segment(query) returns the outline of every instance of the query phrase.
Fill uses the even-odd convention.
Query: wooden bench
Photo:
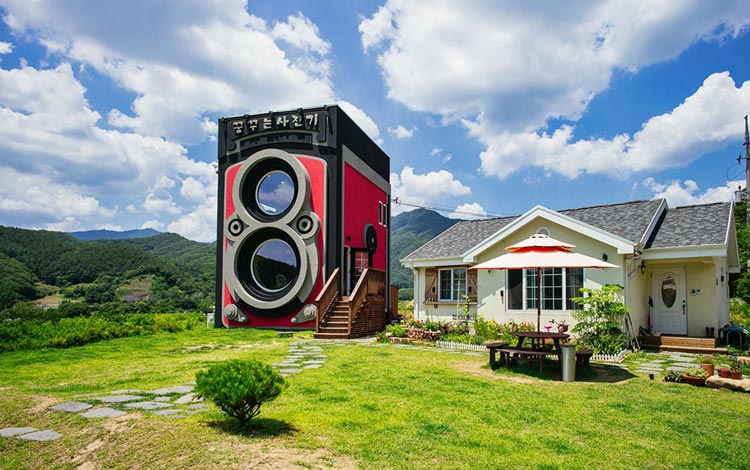
[[[494,342],[486,344],[486,347],[489,351],[489,362],[491,367],[494,367],[496,360],[496,354],[499,349],[508,347],[508,342]],[[502,360],[502,354],[501,357]]]
[[[576,370],[580,369],[585,366],[590,366],[590,360],[593,354],[593,351],[588,349],[585,349],[576,351]]]
[[[540,374],[543,370],[544,359],[550,352],[546,350],[535,350],[524,348],[503,347],[498,349],[501,355],[501,360],[505,358],[506,365],[509,369],[511,363],[511,359],[517,360],[519,357],[523,357],[528,360],[538,360],[539,362]]]

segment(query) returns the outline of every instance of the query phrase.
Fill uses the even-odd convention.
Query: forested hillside
[[[445,217],[436,212],[422,208],[399,214],[391,220],[391,257],[390,261],[391,277],[391,283],[401,288],[413,288],[413,276],[411,270],[402,267],[399,261],[428,241],[459,221]]]
[[[138,308],[149,311],[157,306],[166,310],[201,309],[213,304],[214,286],[214,258],[215,246],[190,241],[173,234],[164,234],[145,239],[80,241],[70,235],[56,232],[26,230],[0,226],[0,309],[8,308],[18,301],[39,299],[44,294],[54,293],[63,300],[84,302],[92,309],[118,309],[116,304],[124,302],[123,296],[118,294],[118,290],[137,282],[149,288],[137,297],[141,302]]]

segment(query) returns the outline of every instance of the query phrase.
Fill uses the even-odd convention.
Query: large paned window
[[[542,293],[541,306],[542,310],[573,310],[579,307],[570,299],[581,296],[579,289],[583,286],[583,268],[543,268],[542,273]],[[510,270],[507,275],[508,309],[513,310],[536,310],[538,300],[537,269],[527,269],[523,270]]]
[[[461,300],[462,296],[467,294],[467,273],[466,268],[454,268],[452,269],[441,269],[439,272],[439,281],[440,291],[439,300],[444,301],[456,301]]]

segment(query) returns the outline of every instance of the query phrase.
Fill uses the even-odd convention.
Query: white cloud
[[[456,179],[453,174],[445,170],[433,171],[422,174],[414,173],[413,167],[405,166],[399,174],[392,171],[390,178],[392,197],[410,204],[419,204],[431,203],[447,197],[463,196],[471,193],[471,189]],[[406,206],[399,204],[395,204],[392,210],[394,215],[406,211],[411,210],[411,206]]]
[[[642,186],[653,193],[653,198],[666,198],[669,206],[672,207],[719,202],[727,202],[732,200],[739,187],[743,185],[744,181],[729,181],[723,186],[708,188],[701,192],[697,183],[692,180],[678,181],[680,180],[673,180],[666,183],[660,183],[649,177],[642,182]]]
[[[634,135],[620,134],[611,139],[573,139],[574,126],[563,125],[552,133],[495,133],[485,127],[482,119],[466,123],[470,133],[487,147],[480,155],[482,173],[503,178],[525,166],[533,165],[573,178],[583,173],[606,173],[617,177],[637,172],[686,166],[706,153],[722,149],[737,137],[745,111],[744,107],[750,100],[750,80],[737,87],[727,71],[710,75],[698,90],[670,112],[651,118]]]
[[[84,188],[71,184],[60,184],[50,180],[43,175],[22,173],[11,167],[1,166],[0,171],[3,176],[3,183],[0,187],[0,213],[11,214],[15,217],[24,219],[34,215],[41,221],[48,221],[48,227],[56,221],[61,220],[65,221],[64,226],[77,227],[78,220],[92,220],[113,218],[116,210],[103,207],[97,199],[85,194]]]
[[[216,240],[216,227],[217,201],[216,197],[212,197],[199,206],[194,210],[168,225],[168,231],[179,234],[190,239],[203,242],[210,242]]]
[[[156,220],[149,220],[145,222],[139,227],[142,229],[153,229],[159,231],[164,231],[165,226],[164,223],[160,222]]]
[[[206,123],[206,114],[219,111],[226,115],[317,105],[336,101],[330,78],[329,59],[330,44],[322,38],[316,25],[299,13],[282,22],[269,23],[247,12],[247,2],[243,0],[214,1],[192,0],[168,0],[156,3],[140,2],[96,2],[92,4],[65,4],[51,0],[32,2],[9,0],[4,3],[5,21],[16,34],[38,37],[41,44],[54,54],[87,65],[136,95],[130,109],[118,109],[108,113],[111,125],[147,136],[161,137],[187,144],[198,143],[215,135],[216,127]]]
[[[430,151],[430,155],[432,156],[436,156],[440,154],[441,153],[443,149],[438,147],[433,147]]]
[[[456,207],[455,211],[448,216],[449,218],[469,220],[484,218],[488,215],[479,203],[473,202],[475,203],[470,203],[462,204]]]
[[[428,9],[418,2],[389,0],[370,17],[362,20],[359,26],[363,50],[378,57],[389,97],[412,110],[437,114],[443,124],[460,121],[485,148],[481,155],[483,173],[503,178],[525,166],[537,166],[572,177],[585,172],[620,174],[685,165],[705,152],[716,149],[727,143],[727,122],[736,123],[746,111],[739,108],[748,102],[746,85],[741,92],[729,86],[729,76],[710,76],[702,88],[672,112],[650,119],[639,133],[603,139],[574,140],[574,126],[567,124],[552,128],[547,127],[553,118],[577,122],[595,96],[608,88],[615,69],[634,73],[644,66],[677,58],[685,49],[700,41],[714,41],[746,34],[750,20],[745,1],[709,2],[666,2],[609,0],[595,3],[557,3],[540,8],[533,3],[435,0]]]
[[[663,2],[613,0],[595,3],[558,3],[541,8],[531,3],[436,0],[427,8],[418,2],[388,0],[373,16],[362,20],[359,27],[364,50],[377,53],[390,98],[406,105],[409,109],[436,113],[450,119],[483,117],[483,124],[492,134],[503,130],[516,133],[542,128],[550,118],[560,117],[574,120],[580,117],[593,97],[607,88],[614,69],[636,70],[650,64],[674,58],[694,42],[738,35],[750,22],[744,2]]]
[[[13,51],[13,46],[11,43],[5,42],[0,41],[0,54],[8,54]]]
[[[388,133],[393,137],[397,139],[407,139],[412,138],[415,131],[416,131],[416,127],[412,127],[410,130],[401,125],[394,128],[390,127],[387,128]]]
[[[376,123],[363,111],[354,105],[346,101],[339,100],[338,104],[345,113],[374,141],[379,145],[382,145],[383,141],[380,137],[380,132]]]
[[[318,27],[303,15],[299,13],[295,16],[289,16],[286,23],[276,23],[271,33],[274,38],[282,40],[306,52],[313,52],[322,55],[326,55],[330,50],[330,44],[319,37],[319,32]]]
[[[147,195],[145,199],[142,207],[148,211],[157,213],[162,212],[172,214],[177,214],[181,213],[181,209],[176,204],[172,198],[171,194],[165,188],[160,188],[155,191]]]

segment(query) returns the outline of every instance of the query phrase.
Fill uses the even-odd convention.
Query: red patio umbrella
[[[619,266],[592,257],[571,251],[576,246],[553,239],[546,235],[538,233],[521,242],[505,248],[510,252],[474,266],[468,269],[502,270],[527,269],[537,269],[537,331],[540,331],[542,280],[541,272],[543,268],[615,268]]]

